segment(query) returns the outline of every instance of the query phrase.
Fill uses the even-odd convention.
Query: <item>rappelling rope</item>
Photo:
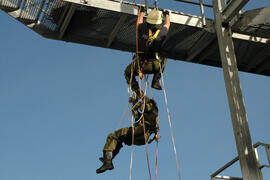
[[[131,116],[132,132],[132,139],[131,150],[131,154],[130,167],[130,171],[129,180],[131,180],[132,176],[132,172],[133,160],[133,156],[134,148],[133,150],[134,138],[134,120],[132,114]],[[130,80],[129,90],[130,96],[131,98],[132,96],[131,84],[132,78],[130,79]],[[133,68],[131,68],[131,77],[134,75],[133,74]],[[130,112],[132,112],[133,107],[132,107]]]
[[[155,172],[155,180],[157,180],[157,170],[158,156],[158,139],[156,142],[156,159]]]
[[[143,98],[146,94],[147,86],[147,82],[145,82],[145,91],[143,97],[142,95],[141,80],[140,75],[141,77],[141,69],[139,61],[138,48],[138,22],[137,20],[136,27],[136,58],[138,67],[139,81],[139,87],[140,91],[138,95],[141,98],[139,99],[143,99],[143,105],[140,119],[142,118],[143,124],[144,133],[145,143],[146,153],[148,170],[150,179],[151,180],[151,174],[149,162],[148,152],[147,147],[147,143],[145,125],[144,118],[143,114],[145,109],[145,98]],[[131,154],[130,171],[130,173],[129,180],[131,180],[131,175],[133,159],[133,146],[132,147]],[[134,142],[134,128],[133,115],[132,117],[132,145],[135,143]],[[135,64],[133,63],[131,67],[131,77],[134,77],[133,76],[133,72]],[[129,86],[130,94],[130,98],[132,95],[131,84],[132,78],[130,80]],[[141,4],[140,6],[139,7],[138,16],[139,16],[141,8]],[[141,3],[142,5],[142,0],[141,1]],[[157,165],[157,160],[156,163]],[[152,96],[152,93],[151,94]],[[157,170],[156,171],[157,173]]]
[[[144,100],[142,111],[142,116],[144,132],[145,144],[146,154],[148,170],[150,179],[151,180],[151,173],[150,169],[148,153],[147,142],[146,135],[144,118],[143,115],[145,107],[145,97]],[[138,50],[138,20],[136,23],[136,57],[138,68],[138,72],[140,76],[141,71],[139,59]],[[142,97],[142,93],[141,95],[142,91],[141,84],[141,79],[139,76],[139,85],[140,93],[139,91],[140,95],[139,95],[141,99]],[[139,7],[138,16],[139,16],[141,9],[141,5],[143,0],[141,0],[140,6]],[[147,83],[145,83],[145,89],[144,96],[146,95],[147,85]]]
[[[156,156],[155,171],[155,180],[157,180],[157,169],[158,155],[158,140],[156,140]],[[152,99],[154,99],[151,88],[150,87],[148,80],[149,75],[145,75],[145,81],[147,82],[149,91],[151,95]]]
[[[160,70],[162,83],[164,95],[166,107],[168,115],[168,120],[170,129],[170,133],[173,145],[175,157],[176,159],[177,172],[178,174],[179,180],[181,180],[180,167],[178,162],[178,158],[176,148],[175,141],[173,133],[171,121],[170,114],[169,110],[168,105],[167,97],[164,83],[163,73],[161,68],[161,64],[159,64],[160,66]]]
[[[153,99],[154,99],[152,91],[149,84],[148,79],[149,75],[145,75],[145,81],[147,82],[149,91],[152,98]]]
[[[127,112],[129,108],[129,103],[126,107],[121,119],[117,127],[118,130],[122,125],[123,121],[126,116]]]
[[[150,180],[151,180],[151,175],[150,166],[148,153],[148,149],[146,136],[145,123],[143,114],[145,109],[146,100],[147,99],[143,98],[143,102],[142,115],[143,125],[144,133],[145,145],[146,153],[147,163],[149,175]],[[147,81],[145,81],[145,89],[144,96],[146,95],[147,87]]]
[[[130,173],[129,180],[131,180],[131,173],[133,161],[133,152],[134,136],[134,122],[132,114],[131,116],[132,132],[132,141],[131,150],[131,154],[130,169]],[[128,104],[125,110],[119,123],[117,128],[118,130],[121,126],[126,115],[129,108],[129,104]],[[130,112],[132,111],[129,111],[128,117],[128,121],[130,121]],[[132,92],[130,89],[131,95],[132,97]]]
[[[132,170],[133,160],[133,156],[134,148],[133,150],[134,138],[134,122],[133,124],[134,119],[132,115],[131,114],[132,124],[132,139],[131,150],[131,154],[130,167],[130,171],[129,180],[131,180],[132,176]]]
[[[146,152],[147,164],[150,180],[151,180],[151,175],[150,166],[148,153],[148,149],[146,136],[145,123],[143,113],[144,115],[146,100],[145,102],[145,98],[142,98],[146,96],[147,84],[146,80],[145,82],[145,91],[143,97],[142,96],[141,101],[143,101],[143,104],[141,104],[142,108],[141,106],[141,117],[134,123],[136,123],[142,120],[143,124],[144,135],[145,143]],[[135,106],[139,103],[139,101],[132,107],[131,112]],[[134,130],[133,132],[133,139],[134,137]],[[131,173],[130,174],[130,180],[131,178]],[[130,167],[130,172],[131,172],[131,168]],[[132,121],[132,125],[134,124]],[[132,166],[133,165],[129,166],[132,167]]]
[[[133,151],[134,137],[134,124],[139,121],[140,121],[142,117],[143,121],[144,135],[145,140],[146,148],[146,150],[147,162],[149,174],[150,176],[150,180],[151,180],[151,175],[149,161],[148,157],[147,144],[145,133],[144,119],[143,114],[144,113],[145,101],[144,102],[142,110],[142,114],[140,118],[134,123],[133,116],[132,117],[132,123],[131,121],[132,127],[132,137],[131,154],[130,169],[130,173],[129,180],[131,180],[132,176],[132,171],[133,159],[133,155],[134,149]],[[129,90],[130,94],[130,97],[132,97],[132,93],[131,84],[132,78],[130,80]],[[146,95],[147,83],[145,83],[145,90],[144,94],[141,98],[145,96]],[[132,112],[133,108],[139,103],[139,101],[132,107],[130,112]],[[132,67],[131,69],[131,77],[133,76],[133,72],[134,70]],[[140,92],[141,90],[141,85],[140,87]]]
[[[141,72],[141,71],[139,59],[139,55],[137,54],[139,54],[138,49],[138,21],[137,19],[136,26],[136,57],[138,69],[139,76]],[[141,80],[139,77],[139,82],[140,94],[137,95],[141,97],[142,93],[141,95]],[[141,6],[140,4],[138,11],[138,18],[141,10]],[[142,0],[141,0],[141,4],[142,4]]]

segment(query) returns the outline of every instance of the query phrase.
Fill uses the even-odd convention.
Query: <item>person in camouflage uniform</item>
[[[129,102],[133,104],[132,113],[134,117],[135,121],[134,128],[134,133],[132,127],[128,127],[122,128],[111,133],[107,137],[106,142],[103,149],[103,157],[99,158],[103,165],[95,171],[98,173],[102,173],[106,171],[106,170],[110,170],[114,169],[112,161],[119,152],[122,147],[123,147],[122,143],[123,143],[129,146],[133,144],[136,145],[144,145],[148,140],[152,133],[155,133],[155,136],[147,143],[151,143],[155,139],[157,140],[159,137],[158,133],[159,129],[158,118],[158,108],[156,102],[152,99],[145,96],[141,99],[137,99],[130,97]],[[143,119],[144,123],[145,126],[143,126]],[[145,132],[143,131],[145,127]],[[134,139],[132,137],[134,134]],[[134,141],[132,143],[132,138]]]
[[[137,81],[135,77],[139,75],[141,79],[143,74],[154,74],[151,87],[160,90],[162,89],[159,81],[161,76],[161,71],[164,71],[165,65],[167,60],[164,54],[161,49],[169,30],[170,26],[170,22],[169,11],[165,10],[162,12],[155,8],[148,15],[145,22],[143,22],[143,18],[145,10],[143,6],[139,13],[137,21],[138,37],[138,51],[136,56],[134,56],[132,64],[129,64],[125,70],[125,78],[128,85],[130,85],[132,90],[139,96],[143,93],[139,90],[139,86]],[[163,14],[165,21],[163,22],[162,14]]]

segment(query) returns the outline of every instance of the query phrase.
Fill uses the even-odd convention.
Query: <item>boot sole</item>
[[[157,90],[162,90],[162,88],[156,87],[151,87]]]
[[[97,175],[98,174],[102,173],[108,170],[113,170],[115,168],[113,167],[109,168],[108,168],[104,170],[97,172],[96,170]]]

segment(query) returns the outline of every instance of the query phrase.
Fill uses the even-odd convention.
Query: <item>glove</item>
[[[154,137],[157,142],[160,138],[161,138],[157,132]]]
[[[144,6],[141,6],[140,8],[140,12],[146,12],[146,10]]]
[[[158,133],[156,134],[155,135],[152,139],[151,138],[148,142],[148,144],[150,144],[155,140],[158,142],[159,139],[161,138]]]
[[[163,9],[162,12],[164,16],[169,15],[171,13],[167,10]]]
[[[132,102],[136,101],[136,99],[132,97],[129,97],[129,98],[128,102],[130,103],[134,103]]]

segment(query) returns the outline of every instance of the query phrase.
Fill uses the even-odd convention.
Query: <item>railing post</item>
[[[206,21],[204,8],[203,1],[201,0],[199,0],[200,5],[200,9],[202,18],[202,23],[205,28],[206,25]]]
[[[145,3],[146,13],[149,7],[148,0],[145,0]]]

